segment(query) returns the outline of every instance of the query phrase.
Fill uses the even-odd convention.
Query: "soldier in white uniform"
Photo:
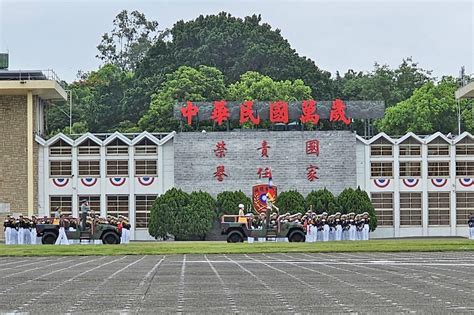
[[[470,232],[469,236],[471,237],[468,237],[472,240],[474,240],[474,214],[471,213],[470,216],[468,223],[469,227],[469,232]]]
[[[356,240],[356,228],[355,215],[354,213],[350,213],[349,216],[349,240],[354,241]]]
[[[369,232],[370,228],[369,221],[370,220],[369,215],[366,211],[365,213],[364,211],[362,220],[364,221],[363,230],[363,234],[362,232],[363,238],[361,239],[365,240],[369,240]]]
[[[36,228],[37,220],[35,216],[32,216],[32,218],[30,222],[30,229],[31,227],[30,236],[30,242],[32,245],[36,245],[37,243],[37,239]]]
[[[25,226],[25,221],[22,215],[19,216],[18,225],[18,235],[17,233],[18,240],[17,244],[19,245],[23,245],[25,242],[25,229],[24,224]]]
[[[7,216],[4,222],[5,243],[6,245],[10,245],[11,243],[11,236],[12,224],[10,215],[7,215]]]
[[[325,211],[322,215],[323,231],[323,241],[325,242],[329,241],[329,227],[327,214]]]
[[[341,241],[342,239],[342,230],[341,213],[339,212],[337,212],[335,216],[335,240],[337,241]]]
[[[69,245],[69,241],[68,239],[65,231],[67,226],[67,222],[63,214],[61,214],[59,222],[59,234],[57,239],[55,243],[55,245]]]

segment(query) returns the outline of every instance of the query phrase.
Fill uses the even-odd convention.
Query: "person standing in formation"
[[[4,222],[4,226],[5,242],[6,245],[10,245],[11,243],[11,237],[12,231],[11,233],[12,227],[11,218],[8,214]]]
[[[65,231],[67,227],[67,220],[65,219],[63,214],[61,214],[59,221],[59,234],[57,239],[55,243],[55,245],[69,245],[69,242]]]
[[[36,228],[37,220],[35,216],[32,216],[30,223],[30,242],[32,245],[36,245],[37,243],[37,239]]]
[[[18,244],[21,245],[25,244],[25,221],[22,214],[19,216],[18,229]]]
[[[469,219],[468,223],[469,227],[469,238],[472,240],[474,240],[474,214],[471,213]]]

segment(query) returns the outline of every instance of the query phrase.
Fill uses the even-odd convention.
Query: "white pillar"
[[[165,190],[164,185],[165,187],[164,170],[164,149],[163,145],[159,145],[158,148],[157,164],[158,170],[157,169],[158,175],[158,180],[157,178],[158,186],[158,195],[164,194]]]
[[[426,143],[423,143],[421,147],[422,161],[422,218],[422,224],[423,236],[428,236],[428,179],[428,148]]]
[[[50,216],[50,182],[51,184],[50,177],[50,172],[49,151],[49,146],[44,145],[43,149],[44,163],[44,174],[43,178],[44,188],[44,203],[43,216]]]
[[[72,216],[75,217],[79,217],[78,204],[78,189],[77,191],[78,185],[79,176],[78,171],[78,161],[77,146],[73,146],[72,149],[72,162],[71,160],[72,166],[72,176],[71,180],[72,190]]]
[[[394,222],[394,237],[400,237],[400,186],[399,163],[399,145],[394,143],[393,150],[393,181],[394,179],[393,188],[393,204],[394,212],[393,210]]]
[[[101,145],[100,150],[100,176],[99,180],[100,184],[100,216],[102,217],[106,217],[106,209],[107,205],[106,200],[106,193],[107,181],[108,179],[106,175],[106,167],[107,169],[106,160],[106,147],[103,145]]]
[[[450,148],[450,182],[451,186],[450,193],[450,235],[455,237],[457,233],[456,228],[456,151],[455,146],[451,141]]]
[[[129,149],[129,164],[128,162],[129,168],[129,213],[128,217],[129,219],[129,223],[131,227],[130,232],[130,239],[135,241],[135,184],[135,171],[134,150],[134,146],[130,144]]]

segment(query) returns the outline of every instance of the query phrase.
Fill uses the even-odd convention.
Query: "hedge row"
[[[179,189],[173,188],[156,199],[150,213],[149,234],[156,238],[165,238],[172,234],[178,240],[204,239],[206,235],[212,228],[214,220],[225,214],[238,214],[238,204],[244,204],[247,210],[252,208],[252,200],[241,191],[227,191],[218,194],[216,201],[210,194],[201,191],[188,194]],[[327,189],[313,191],[304,198],[302,194],[295,190],[286,191],[279,194],[275,202],[281,213],[304,213],[310,209],[318,213],[326,212],[331,215],[337,212],[346,213],[359,213],[368,212],[370,217],[370,227],[372,231],[378,226],[374,208],[366,192],[359,189],[346,188],[337,198]]]

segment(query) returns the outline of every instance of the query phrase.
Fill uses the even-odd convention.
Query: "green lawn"
[[[315,243],[277,243],[273,242],[249,244],[245,243],[229,244],[225,242],[135,242],[125,245],[72,245],[68,246],[40,245],[33,246],[29,245],[13,246],[0,245],[0,256],[18,256],[95,255],[151,255],[174,254],[231,254],[254,253],[274,253],[297,252],[315,253],[320,252],[421,252],[444,251],[474,251],[474,241],[460,238],[440,238],[442,239],[374,240],[362,242],[358,241],[354,242],[347,241],[341,242]]]

